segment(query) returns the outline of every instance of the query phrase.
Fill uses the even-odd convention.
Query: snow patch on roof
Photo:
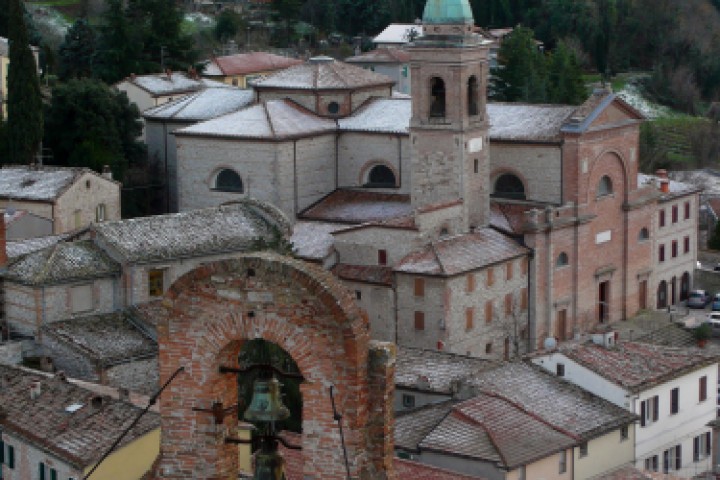
[[[381,98],[372,101],[357,111],[351,116],[338,121],[341,130],[408,134],[409,130],[410,119],[412,114],[412,103],[410,99],[396,98],[389,99]]]
[[[150,109],[144,112],[143,116],[148,119],[167,119],[193,121],[209,120],[244,108],[253,103],[255,99],[255,94],[253,90],[232,88],[209,88],[202,91],[188,95],[179,99]]]
[[[562,105],[537,105],[498,103],[489,103],[487,107],[490,124],[490,138],[498,140],[531,141],[559,141],[561,137],[561,128],[567,119],[571,117],[575,111],[577,107]]]

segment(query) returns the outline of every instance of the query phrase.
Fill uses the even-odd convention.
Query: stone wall
[[[343,132],[338,138],[338,154],[340,167],[338,173],[340,187],[359,187],[367,183],[369,172],[373,166],[380,164],[387,166],[394,172],[398,188],[382,189],[372,189],[374,191],[409,194],[411,188],[410,161],[410,149],[408,135],[400,135]]]
[[[502,174],[514,174],[524,183],[527,200],[560,204],[562,196],[562,157],[560,148],[555,146],[504,144],[493,142],[490,145],[491,170],[490,187],[492,192],[496,181]]]
[[[0,364],[16,365],[21,363],[23,359],[23,351],[21,342],[0,342]]]
[[[76,180],[73,185],[64,192],[57,201],[54,212],[55,218],[54,233],[61,233],[71,231],[98,222],[97,213],[97,206],[103,203],[105,210],[105,216],[103,221],[112,221],[121,219],[120,184],[92,173],[85,173]]]

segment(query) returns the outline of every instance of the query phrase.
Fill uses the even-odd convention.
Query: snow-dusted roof
[[[9,52],[9,44],[8,39],[4,37],[0,37],[0,55],[3,56],[7,56]]]
[[[335,122],[317,116],[289,100],[270,100],[239,111],[185,128],[175,131],[176,135],[186,136],[227,137],[251,139],[291,139],[310,135],[336,131]]]
[[[65,234],[32,238],[15,241],[8,241],[6,244],[7,255],[11,260],[19,257],[54,245],[64,240],[72,234],[67,233]]]
[[[275,208],[252,200],[223,205],[218,207],[173,214],[135,218],[92,225],[92,229],[96,234],[97,241],[101,246],[108,245],[128,262],[146,262],[161,261],[223,253],[249,251],[259,239],[272,240],[277,233],[285,233],[289,228],[287,219],[278,217]]]
[[[150,109],[144,112],[143,116],[147,119],[184,121],[200,121],[212,119],[242,109],[253,103],[255,98],[255,91],[248,89],[226,88],[209,88]]]
[[[412,113],[412,103],[410,99],[396,98],[379,98],[370,102],[357,111],[350,117],[345,118],[338,121],[341,130],[348,131],[358,131],[409,134],[409,128],[410,120]]]
[[[302,63],[302,60],[277,55],[265,52],[252,52],[247,53],[223,56],[212,58],[203,71],[203,75],[213,76],[236,75],[245,75],[273,71],[285,68]]]
[[[333,192],[301,213],[300,218],[330,222],[338,222],[359,224],[370,222],[376,222],[412,214],[409,195],[384,193],[367,190],[358,190],[340,189]]]
[[[334,238],[332,232],[346,228],[347,225],[337,223],[310,221],[299,221],[295,223],[293,233],[290,240],[293,245],[295,254],[301,258],[312,260],[323,260],[331,253],[334,243]]]
[[[223,88],[231,88],[223,83],[205,79],[194,79],[182,73],[171,73],[170,75],[166,74],[159,74],[135,76],[126,78],[123,82],[127,82],[136,86],[146,91],[152,95],[158,96],[192,92],[212,87]]]
[[[573,115],[577,107],[564,105],[537,105],[502,103],[489,103],[487,107],[490,124],[490,138],[496,140],[523,141],[545,141],[552,142],[561,140],[561,129],[566,120]]]
[[[90,240],[83,240],[75,242],[60,242],[47,248],[31,253],[12,262],[4,276],[8,279],[19,283],[31,285],[50,285],[84,279],[115,276],[120,274],[120,265],[113,261],[104,251],[99,248]]]
[[[91,171],[83,168],[52,167],[8,166],[0,169],[0,198],[21,200],[52,201],[56,199],[84,173]]]
[[[251,83],[255,88],[260,89],[272,88],[302,90],[349,90],[367,87],[392,85],[396,82],[388,77],[357,66],[322,57],[309,60],[308,62],[285,69]]]
[[[401,63],[409,63],[410,59],[410,54],[405,50],[401,48],[379,48],[360,54],[362,55],[353,56],[345,59],[345,62],[350,63],[358,63],[363,64],[367,63],[371,64],[378,63],[390,63],[394,64]]]
[[[373,40],[374,43],[379,44],[405,44],[409,43],[411,35],[410,32],[414,31],[418,36],[422,34],[422,26],[415,24],[390,24],[377,36]]]

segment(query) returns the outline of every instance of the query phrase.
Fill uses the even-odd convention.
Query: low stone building
[[[141,414],[142,409],[127,402],[100,395],[71,383],[61,376],[50,377],[23,369],[0,365],[0,424],[2,431],[0,442],[0,472],[4,480],[22,480],[34,478],[61,479],[83,479],[127,428],[130,422]],[[159,451],[160,421],[157,413],[147,412],[127,434],[113,452],[105,459],[91,477],[102,480],[137,480],[150,469]]]
[[[302,60],[277,55],[266,52],[250,52],[238,54],[212,57],[203,68],[202,76],[210,79],[241,88],[247,88],[252,81],[276,71],[300,64]]]
[[[23,210],[52,222],[52,234],[64,233],[86,227],[91,224],[120,219],[121,214],[120,203],[120,183],[113,180],[110,171],[100,174],[86,168],[37,166],[4,166],[0,171],[0,208],[11,214],[17,211]]]

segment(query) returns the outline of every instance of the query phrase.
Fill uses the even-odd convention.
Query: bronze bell
[[[273,422],[287,419],[290,415],[288,408],[282,404],[280,390],[281,384],[274,376],[269,379],[255,379],[253,396],[250,404],[244,415],[245,420],[252,422]]]

